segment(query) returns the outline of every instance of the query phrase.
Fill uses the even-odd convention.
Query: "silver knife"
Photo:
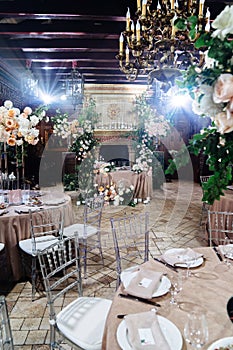
[[[146,299],[142,298],[127,294],[123,294],[121,293],[120,292],[119,297],[133,300],[141,302],[152,305],[159,307],[161,306],[161,305],[153,301]]]
[[[164,261],[157,258],[154,258],[154,260],[162,264],[176,272],[177,272],[177,270],[174,266],[169,264]]]

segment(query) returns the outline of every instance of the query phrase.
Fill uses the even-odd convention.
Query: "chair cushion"
[[[76,224],[71,225],[64,228],[63,234],[68,237],[74,235],[75,232],[78,232],[78,237],[80,238],[84,238],[84,224],[80,224],[76,223]],[[97,233],[97,229],[93,226],[86,226],[86,238],[90,237],[91,236],[96,234]]]
[[[4,248],[5,247],[4,243],[0,243],[0,253]]]
[[[102,340],[106,320],[112,301],[107,299],[91,297],[80,297],[64,308],[57,316],[57,324],[58,328],[65,336],[68,339],[82,348],[86,350],[101,350]]]
[[[48,236],[43,236],[36,238],[36,250],[42,250],[57,242],[58,240],[59,239],[52,235],[46,235]],[[19,247],[25,252],[30,255],[33,255],[32,250],[32,239],[30,238],[31,239],[27,239],[19,241]]]

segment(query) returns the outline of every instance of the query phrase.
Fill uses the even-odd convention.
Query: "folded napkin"
[[[161,281],[163,274],[162,272],[158,272],[151,269],[139,269],[139,270],[129,283],[129,285],[123,290],[128,294],[147,299],[151,299],[153,296],[153,294],[157,289]]]
[[[173,266],[177,264],[187,263],[188,260],[195,260],[203,256],[203,254],[198,253],[191,249],[192,248],[187,248],[185,249],[181,249],[177,251],[174,251],[170,253],[169,251],[165,252],[161,257],[162,260]]]
[[[124,317],[126,325],[128,332],[128,337],[130,344],[134,350],[171,350],[169,345],[163,333],[162,333],[156,313],[153,310],[151,311],[134,314],[129,314]]]

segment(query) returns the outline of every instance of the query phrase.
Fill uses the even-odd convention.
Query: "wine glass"
[[[184,335],[186,340],[193,348],[198,349],[202,348],[206,343],[208,340],[208,328],[206,319],[205,314],[198,311],[192,311],[192,312],[188,314],[188,318],[186,323],[184,327]]]
[[[169,276],[170,282],[171,282],[170,291],[171,296],[170,303],[170,304],[174,305],[178,305],[178,301],[176,299],[176,295],[182,290],[183,286],[183,278],[182,271],[179,271],[179,269],[175,275],[173,275]]]
[[[194,256],[185,255],[181,258],[183,259],[183,263],[187,266],[187,278],[191,276],[191,273],[190,268],[194,263],[195,265],[196,259],[196,257]]]
[[[233,257],[233,246],[231,240],[227,238],[225,238],[222,243],[222,244],[219,249],[223,259],[223,261],[229,268],[231,265],[231,261]]]

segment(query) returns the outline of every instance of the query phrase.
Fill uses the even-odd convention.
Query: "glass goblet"
[[[220,247],[220,252],[222,255],[223,261],[229,268],[232,264],[233,254],[233,245],[231,240],[227,238],[225,239],[224,239],[221,246]]]
[[[183,286],[183,276],[181,271],[178,271],[175,275],[169,276],[170,282],[171,282],[170,291],[171,296],[170,303],[170,304],[177,305],[178,305],[178,301],[176,299],[176,295],[182,290]]]
[[[206,318],[204,313],[202,313],[195,311],[193,311],[188,314],[188,318],[184,328],[184,333],[185,339],[193,348],[198,349],[202,348],[206,343],[208,340],[208,328]]]

